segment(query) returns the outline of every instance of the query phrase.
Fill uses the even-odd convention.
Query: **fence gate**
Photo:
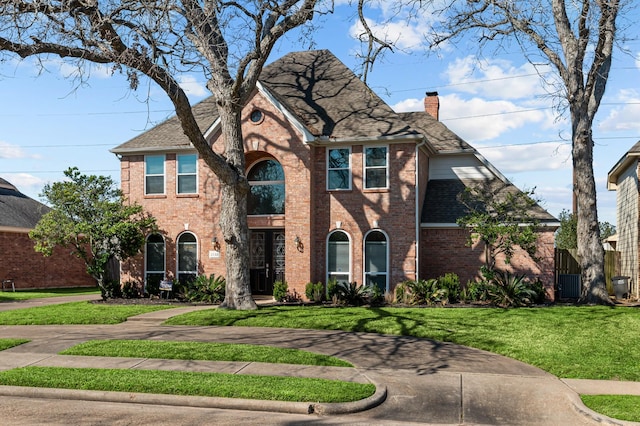
[[[581,269],[576,249],[555,249],[555,275],[556,287],[558,290],[558,297],[563,298],[579,298],[582,290],[581,275]],[[605,251],[604,268],[607,291],[610,295],[614,294],[612,282],[612,277],[616,276],[620,274],[620,252],[614,251]]]

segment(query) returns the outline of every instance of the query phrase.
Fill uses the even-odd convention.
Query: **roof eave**
[[[607,188],[609,191],[613,191],[617,190],[617,180],[621,173],[625,170],[632,164],[640,158],[640,153],[631,152],[627,152],[612,168],[609,172],[607,176]]]
[[[167,152],[186,151],[192,152],[196,150],[194,146],[190,144],[190,145],[163,146],[161,147],[146,147],[124,148],[114,148],[110,150],[110,152],[117,155],[120,154],[143,154],[152,152],[155,153]]]

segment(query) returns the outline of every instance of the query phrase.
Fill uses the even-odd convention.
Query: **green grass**
[[[567,378],[606,379],[640,381],[640,340],[637,333],[640,328],[640,309],[623,307],[614,308],[594,306],[505,309],[491,308],[362,308],[299,307],[267,307],[252,311],[240,311],[215,309],[199,311],[171,318],[165,323],[171,325],[201,325],[278,327],[339,330],[412,336],[456,343],[504,355],[534,365],[559,377]]]
[[[50,305],[32,308],[19,309],[0,312],[0,325],[59,325],[82,324],[117,324],[125,321],[128,317],[154,311],[173,308],[169,305],[125,305],[97,304],[89,302],[72,302],[55,305]]]
[[[239,375],[216,373],[202,373],[171,371],[141,370],[95,369],[44,367],[26,367],[0,372],[0,384],[5,385],[92,390],[150,393],[163,394],[239,398],[286,401],[321,402],[327,403],[355,401],[371,396],[375,391],[375,385],[330,380],[274,376]]]
[[[622,420],[636,422],[640,422],[640,396],[622,395],[581,395],[582,400],[586,406],[595,411],[610,417]]]
[[[17,290],[16,292],[8,291],[0,291],[0,302],[23,300],[27,300],[39,298],[43,298],[65,296],[70,296],[92,294],[100,295],[100,290],[96,287],[85,287],[81,288],[69,288],[38,290]]]
[[[0,339],[0,351],[8,349],[29,342],[29,340],[27,339],[18,339],[2,338],[4,339]]]
[[[71,355],[146,358],[221,361],[258,362],[326,366],[353,367],[350,363],[334,357],[301,350],[244,344],[234,344],[199,342],[132,340],[93,340],[72,347],[62,352],[61,355]]]

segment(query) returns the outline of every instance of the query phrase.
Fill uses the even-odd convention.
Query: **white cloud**
[[[16,187],[19,191],[28,195],[31,194],[33,195],[38,194],[42,191],[42,187],[48,182],[42,179],[26,173],[7,173],[2,175],[2,177]],[[35,196],[32,198],[36,198]]]
[[[612,109],[607,117],[600,123],[598,127],[600,131],[633,131],[640,132],[640,120],[637,119],[640,117],[640,93],[633,89],[622,89],[615,95],[615,100],[626,105]]]
[[[511,61],[499,59],[482,60],[474,56],[468,56],[464,58],[458,58],[449,64],[443,75],[447,80],[449,85],[453,85],[457,91],[474,94],[496,99],[528,99],[547,94],[542,84],[539,72],[546,76],[547,67],[535,67],[528,62],[515,67]]]
[[[420,111],[424,110],[424,102],[420,99],[410,98],[399,102],[393,105],[392,109],[397,112],[407,112]]]
[[[501,146],[483,148],[476,146],[477,149],[495,166],[502,172],[506,174],[533,171],[570,170],[572,166],[571,155],[571,145],[567,143],[555,142],[545,142],[543,143]]]
[[[409,22],[404,21],[379,23],[366,18],[367,24],[376,37],[388,43],[392,44],[397,48],[406,51],[411,51],[423,47],[424,39],[421,29],[418,25],[414,25]],[[357,40],[366,41],[366,33],[361,22],[357,21],[350,29],[350,35]]]
[[[196,80],[196,78],[190,75],[186,75],[184,76],[179,76],[178,78],[180,87],[184,90],[187,96],[202,97],[206,96],[209,93],[205,86]]]
[[[23,149],[19,146],[8,143],[9,142],[0,141],[0,159],[15,159],[30,158],[35,159],[42,158],[38,155],[29,154]]]
[[[536,110],[529,110],[511,102],[499,100],[491,101],[479,98],[463,99],[456,94],[440,96],[440,118],[443,123],[462,138],[470,142],[494,139],[508,131],[521,128],[528,124],[544,122],[546,117],[543,112]]]

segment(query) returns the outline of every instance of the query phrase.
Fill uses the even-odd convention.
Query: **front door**
[[[261,295],[273,295],[273,282],[280,281],[284,281],[285,261],[285,235],[283,230],[265,229],[267,230],[250,230],[250,272],[251,288],[252,294]]]

